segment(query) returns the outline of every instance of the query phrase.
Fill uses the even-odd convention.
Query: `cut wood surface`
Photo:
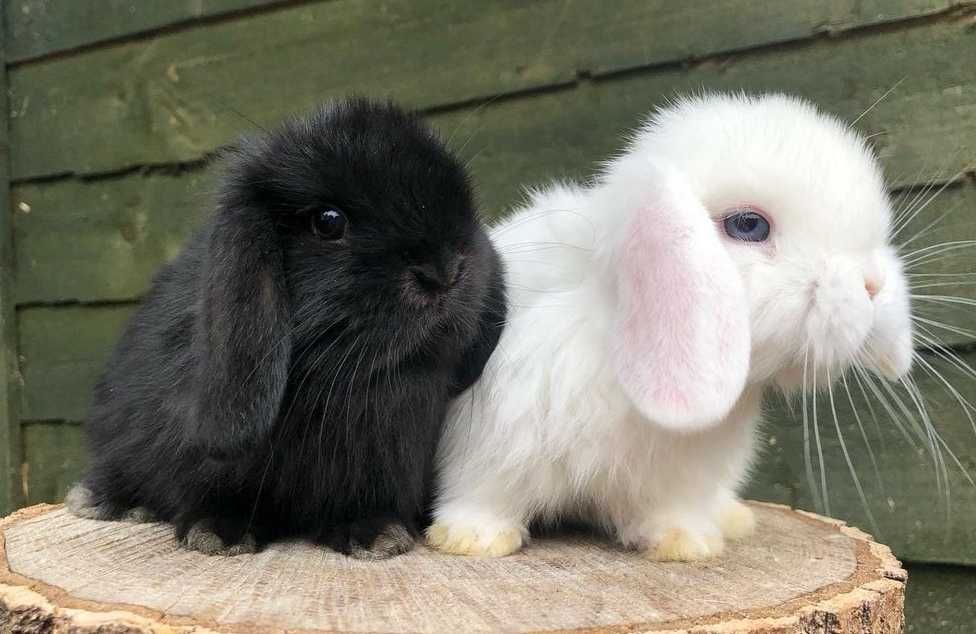
[[[5,558],[0,561],[0,630],[16,632],[278,632],[286,630],[329,632],[558,632],[813,633],[901,633],[905,573],[888,548],[871,541],[866,534],[835,521],[771,505],[756,505],[760,528],[754,537],[730,547],[720,559],[693,564],[655,563],[593,537],[578,535],[538,539],[520,554],[493,560],[444,556],[420,548],[404,556],[381,562],[356,561],[303,543],[275,544],[259,554],[217,559],[180,549],[166,525],[100,522],[75,518],[57,506],[30,507],[0,522]]]

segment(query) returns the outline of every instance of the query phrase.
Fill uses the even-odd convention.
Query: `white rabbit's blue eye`
[[[769,222],[761,215],[753,211],[736,211],[724,218],[724,227],[728,236],[738,240],[750,242],[762,242],[768,238],[770,231]]]
[[[337,240],[343,237],[346,227],[346,218],[342,211],[335,207],[331,206],[328,206],[312,210],[310,214],[310,218],[312,230],[315,235],[325,240]]]

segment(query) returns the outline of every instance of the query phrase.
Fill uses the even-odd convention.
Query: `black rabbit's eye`
[[[727,235],[738,240],[750,242],[763,242],[768,238],[770,231],[770,224],[762,215],[751,210],[735,210],[724,218],[724,227]]]
[[[337,240],[343,237],[346,227],[346,218],[342,211],[335,207],[328,206],[319,209],[313,210],[310,215],[311,228],[314,234],[320,238],[327,240]]]

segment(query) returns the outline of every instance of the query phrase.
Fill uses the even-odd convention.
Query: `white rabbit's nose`
[[[864,287],[870,299],[874,299],[876,295],[880,292],[881,288],[881,282],[877,279],[873,277],[865,277],[864,282]]]
[[[863,269],[864,287],[869,299],[873,300],[884,289],[886,279],[884,266],[879,253],[874,253],[867,264]]]

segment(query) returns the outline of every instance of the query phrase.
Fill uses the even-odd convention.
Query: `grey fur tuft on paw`
[[[108,520],[115,519],[113,510],[106,505],[99,505],[94,503],[94,497],[91,490],[85,485],[78,483],[70,489],[65,498],[65,506],[75,516],[87,519],[100,520]]]
[[[412,550],[415,544],[415,540],[412,534],[401,523],[391,523],[380,532],[370,547],[366,548],[356,544],[349,553],[352,558],[363,560],[380,560],[394,557]]]
[[[214,532],[210,529],[206,522],[199,522],[190,528],[184,540],[184,544],[188,549],[212,556],[232,556],[256,553],[257,545],[253,536],[247,533],[238,544],[228,545]]]

